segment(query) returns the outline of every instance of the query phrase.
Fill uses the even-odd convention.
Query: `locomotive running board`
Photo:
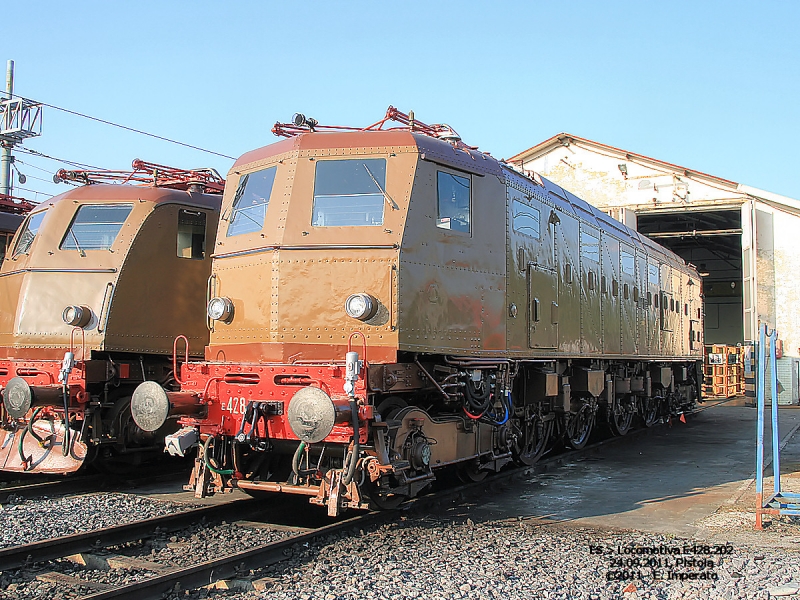
[[[51,474],[62,474],[75,472],[83,465],[87,454],[87,446],[82,442],[76,440],[81,433],[70,429],[70,452],[65,456],[63,452],[64,442],[64,427],[62,422],[54,423],[47,420],[37,420],[31,428],[38,437],[44,441],[40,442],[24,427],[15,431],[0,430],[0,471]],[[22,458],[19,446],[21,437],[23,437],[22,444]]]

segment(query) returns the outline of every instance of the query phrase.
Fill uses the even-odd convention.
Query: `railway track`
[[[109,528],[52,539],[0,550],[0,572],[18,569],[29,571],[31,578],[73,589],[81,600],[130,599],[157,599],[176,589],[188,590],[215,584],[222,586],[261,589],[264,583],[247,577],[247,571],[286,560],[294,546],[357,527],[364,527],[396,518],[396,511],[364,513],[331,523],[318,508],[308,506],[292,497],[276,496],[275,498],[236,500]],[[233,524],[242,531],[250,529],[259,543],[249,543],[239,551],[227,552],[238,543],[235,536],[228,538],[224,554],[202,562],[181,565],[122,553],[120,548],[141,543],[145,540],[186,529],[201,521],[208,527],[233,517]],[[610,444],[626,443],[647,434],[652,428],[632,430],[627,436],[605,439],[579,450],[572,450],[543,458],[534,466],[509,469],[484,481],[457,485],[404,503],[399,510],[425,510],[426,506],[439,503],[489,484],[496,484],[523,472],[542,473],[566,463],[596,454]],[[70,561],[91,569],[110,571],[125,569],[136,573],[138,580],[120,584],[87,579],[64,573],[63,562],[68,556]],[[275,522],[274,516],[295,515],[294,521]],[[316,522],[309,522],[312,515]]]
[[[49,497],[98,491],[122,491],[135,488],[140,485],[169,481],[175,479],[186,479],[190,467],[181,464],[180,468],[171,467],[155,476],[152,472],[152,466],[147,470],[138,470],[128,475],[122,475],[97,473],[67,477],[45,479],[37,478],[30,481],[9,482],[5,485],[0,485],[0,504],[5,504],[16,499],[26,499],[44,496]]]

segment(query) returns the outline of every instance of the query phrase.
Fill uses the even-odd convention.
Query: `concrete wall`
[[[773,225],[774,315],[774,323],[777,330],[779,339],[783,340],[784,356],[800,356],[800,216],[773,209]],[[762,277],[759,270],[758,276],[760,289]]]

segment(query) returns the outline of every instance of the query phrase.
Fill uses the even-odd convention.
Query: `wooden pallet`
[[[716,345],[706,345],[705,350],[703,393],[705,397],[729,398],[735,396],[744,395],[745,391],[744,366],[744,349],[740,346]]]

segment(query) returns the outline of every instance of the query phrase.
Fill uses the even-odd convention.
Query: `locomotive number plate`
[[[221,404],[221,410],[230,412],[233,414],[244,414],[246,409],[247,403],[247,399],[243,397],[229,397],[227,402],[223,400]]]
[[[231,396],[227,401],[221,401],[221,410],[235,414],[244,415],[246,412],[248,401],[245,397],[235,397]],[[256,403],[262,406],[263,414],[272,415],[283,415],[284,403],[279,401],[262,401]]]

